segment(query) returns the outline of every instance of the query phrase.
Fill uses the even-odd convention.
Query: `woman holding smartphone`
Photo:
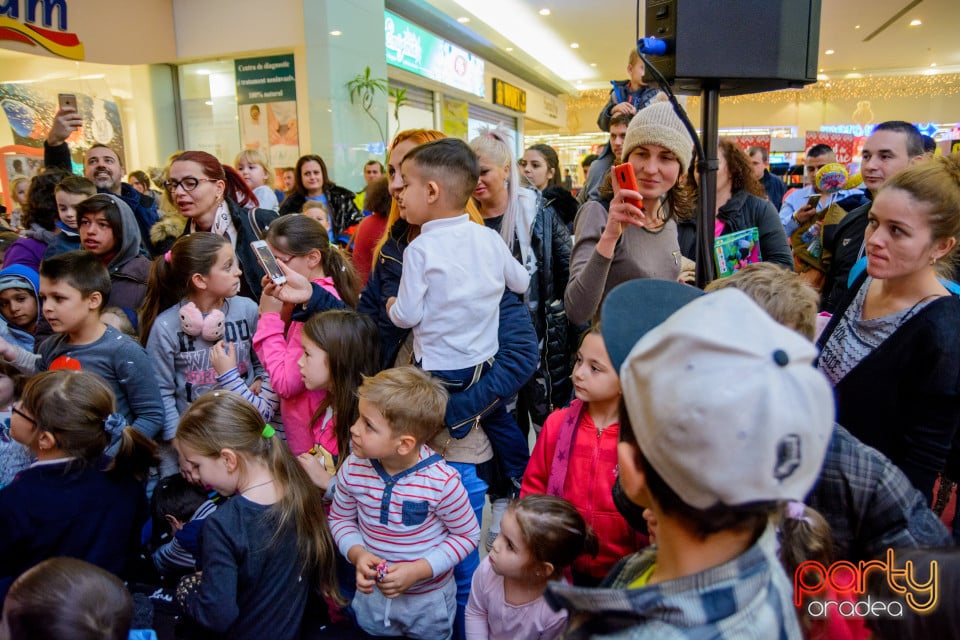
[[[620,162],[629,163],[637,183],[637,191],[622,189],[608,175],[600,189],[601,201],[588,201],[582,205],[577,215],[565,302],[567,316],[573,324],[588,322],[596,315],[607,293],[621,283],[638,278],[677,280],[681,272],[681,257],[676,220],[688,217],[693,210],[694,194],[683,177],[692,159],[693,143],[682,122],[668,102],[657,102],[638,112],[628,125]]]

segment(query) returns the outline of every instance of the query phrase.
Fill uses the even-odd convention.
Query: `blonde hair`
[[[389,423],[391,429],[395,435],[413,435],[419,444],[426,442],[444,427],[448,393],[441,382],[424,371],[413,366],[408,365],[385,370],[372,377],[365,377],[357,392],[358,397],[374,405]]]
[[[508,170],[507,186],[508,196],[507,207],[503,215],[500,231],[501,236],[512,251],[521,207],[519,193],[521,187],[517,165],[506,131],[499,128],[480,128],[480,135],[470,141],[470,146],[478,157],[484,157],[499,166],[505,166]]]
[[[748,265],[727,278],[711,281],[704,290],[708,293],[730,287],[740,290],[749,296],[775,320],[781,324],[796,331],[813,342],[816,334],[816,321],[819,304],[819,294],[796,273],[774,264],[764,262]]]
[[[274,180],[271,167],[268,158],[259,149],[245,149],[239,153],[236,157],[234,165],[238,166],[243,159],[249,164],[255,164],[262,167],[266,175],[267,181],[264,183],[271,188]]]
[[[279,436],[264,437],[266,423],[256,408],[237,394],[226,391],[215,391],[203,395],[191,404],[181,417],[177,428],[176,439],[204,457],[218,458],[223,449],[230,449],[237,453],[240,460],[244,457],[262,461],[269,469],[281,498],[270,510],[277,519],[276,536],[280,535],[287,527],[293,527],[300,559],[309,569],[317,571],[321,594],[338,602],[343,601],[337,588],[335,546],[321,505],[322,493],[311,481],[284,441]]]

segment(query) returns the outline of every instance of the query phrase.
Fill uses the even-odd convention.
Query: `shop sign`
[[[294,69],[294,55],[281,55],[239,59],[235,60],[235,70],[237,89],[237,104],[248,104],[268,102],[296,101],[296,85]]]
[[[482,59],[389,12],[385,12],[385,30],[386,62],[391,65],[481,97],[485,97],[484,80],[485,63]]]
[[[503,106],[522,113],[526,113],[526,92],[520,88],[496,78],[493,78],[493,103]]]
[[[824,125],[820,127],[820,131],[828,133],[834,133],[849,134],[858,137],[870,136],[877,125],[875,124],[862,125],[856,124],[840,124],[838,125]],[[930,136],[934,136],[939,132],[940,128],[936,123],[930,122],[924,123],[913,123],[921,134]]]
[[[244,149],[256,149],[268,156],[273,167],[293,166],[299,156],[299,145],[294,58],[291,54],[235,59],[235,69],[238,117],[240,128],[241,144]]]
[[[66,0],[0,0],[0,40],[20,42],[34,46],[38,45],[58,56],[74,60],[85,60],[84,47],[77,35],[68,30],[68,12]],[[55,13],[57,18],[55,27],[54,20]]]
[[[736,135],[734,136],[723,136],[724,138],[733,142],[739,146],[746,153],[750,147],[761,147],[770,152],[770,143],[771,137],[768,135]]]

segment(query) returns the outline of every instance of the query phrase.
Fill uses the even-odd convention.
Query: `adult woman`
[[[942,471],[960,420],[960,342],[955,338],[960,330],[960,301],[937,280],[936,265],[947,266],[952,261],[960,231],[960,155],[935,158],[892,176],[877,193],[870,211],[865,238],[867,269],[853,284],[847,298],[837,310],[818,342],[822,349],[818,365],[835,386],[838,422],[867,444],[881,451],[897,464],[924,495],[930,498],[937,474]]]
[[[349,228],[361,221],[362,215],[354,202],[355,194],[348,190],[333,183],[329,178],[327,168],[322,158],[318,155],[304,155],[298,159],[295,170],[295,187],[284,200],[279,211],[280,215],[301,212],[304,204],[307,200],[317,200],[323,203],[328,212],[334,236],[339,244],[345,245],[349,240]]]
[[[719,145],[717,184],[715,234],[718,236],[756,227],[759,233],[760,257],[762,262],[772,262],[793,270],[793,257],[777,210],[766,198],[764,189],[753,175],[749,159],[737,144],[727,139],[721,139]],[[691,260],[696,260],[696,223],[692,219],[679,222],[679,240],[682,254]]]
[[[560,170],[559,159],[555,150],[547,144],[537,144],[528,148],[518,163],[524,177],[530,185],[541,192],[544,207],[552,206],[563,222],[570,229],[578,207],[577,201],[563,185],[560,176]]]
[[[469,143],[479,158],[481,175],[473,197],[487,226],[499,232],[516,257],[532,275],[525,301],[533,319],[541,346],[539,367],[536,375],[519,393],[517,411],[518,423],[526,430],[531,422],[540,426],[553,408],[565,405],[569,401],[572,391],[570,380],[571,366],[569,331],[563,312],[562,294],[568,277],[571,242],[569,233],[553,206],[546,206],[535,191],[521,186],[509,139],[500,131],[487,129]]]
[[[570,263],[570,276],[565,295],[567,316],[573,324],[587,322],[597,313],[606,294],[620,283],[639,278],[677,280],[680,274],[681,256],[677,232],[677,220],[687,217],[692,210],[693,194],[683,177],[691,162],[693,143],[670,103],[657,102],[639,111],[630,122],[626,133],[620,162],[630,162],[635,175],[639,192],[613,190],[608,176],[601,190],[601,201],[588,201],[582,205],[577,215],[574,245]],[[643,198],[639,205],[634,204],[639,194]]]
[[[178,210],[188,221],[182,235],[188,235],[195,231],[211,231],[227,237],[231,240],[243,275],[240,294],[258,301],[262,290],[261,282],[262,270],[250,245],[264,235],[269,225],[277,216],[276,212],[259,208],[247,209],[247,203],[255,201],[253,194],[241,176],[231,167],[222,164],[211,154],[201,151],[185,151],[174,159],[170,165],[164,187]]]

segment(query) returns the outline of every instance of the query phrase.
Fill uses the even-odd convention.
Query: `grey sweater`
[[[618,241],[611,260],[602,256],[595,249],[607,223],[607,210],[599,201],[589,201],[582,205],[577,215],[574,244],[570,262],[570,273],[565,295],[565,309],[569,321],[574,324],[581,324],[590,320],[595,315],[608,292],[621,283],[638,278],[671,280],[676,281],[680,274],[680,253],[676,222],[671,217],[658,231],[652,232],[644,228],[627,226]]]

